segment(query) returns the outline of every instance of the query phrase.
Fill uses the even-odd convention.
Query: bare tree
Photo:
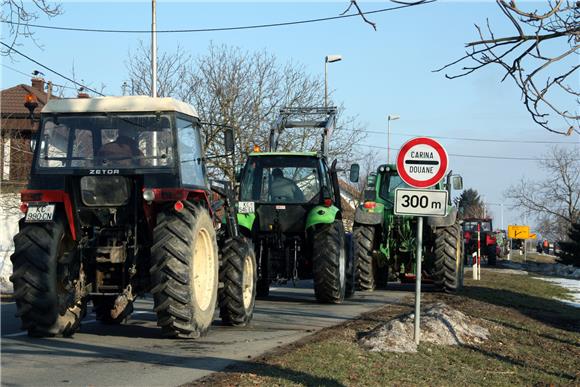
[[[0,11],[0,21],[8,25],[8,38],[11,43],[7,43],[11,48],[17,45],[18,39],[21,37],[34,39],[34,32],[31,31],[30,24],[39,18],[43,14],[51,18],[59,15],[63,12],[60,4],[47,1],[48,0],[34,0],[30,1],[20,0],[2,0]],[[10,55],[10,48],[2,48],[0,51],[0,55]]]
[[[544,170],[548,177],[542,181],[531,181],[523,178],[518,184],[511,186],[504,195],[515,203],[515,207],[519,209],[525,214],[535,217],[544,234],[548,234],[555,239],[562,240],[566,239],[566,233],[573,223],[580,221],[580,160],[578,156],[580,148],[567,149],[560,147],[554,147],[538,165],[539,168]]]
[[[460,71],[452,75],[446,74],[447,78],[452,79],[466,76],[489,65],[499,65],[506,71],[502,79],[511,78],[521,91],[523,103],[534,121],[542,127],[551,132],[570,135],[574,131],[580,133],[579,125],[580,117],[578,109],[580,93],[578,79],[580,39],[580,1],[550,0],[545,2],[544,9],[523,10],[515,1],[495,0],[500,10],[514,30],[514,34],[496,35],[488,19],[485,28],[475,25],[480,39],[466,44],[467,50],[464,56],[435,71],[441,71],[460,64],[464,64]]]
[[[176,97],[192,104],[198,111],[200,118],[203,122],[234,127],[236,139],[236,163],[244,162],[245,154],[251,151],[254,145],[267,146],[270,128],[281,108],[287,106],[320,106],[323,100],[323,84],[320,78],[308,74],[301,65],[293,63],[280,64],[274,56],[266,51],[248,52],[235,47],[210,45],[207,53],[193,59],[181,53],[163,54],[158,64],[159,68],[158,84],[162,95]],[[353,158],[353,147],[361,138],[362,132],[354,118],[341,116],[331,142],[330,156],[349,160]],[[145,74],[149,74],[149,51],[142,46],[127,62],[130,80],[137,93],[147,90],[149,80]],[[291,129],[281,137],[280,149],[299,151],[318,149],[320,136],[319,132]],[[211,154],[218,155],[223,153],[222,130],[220,126],[204,125],[205,148]],[[210,167],[217,168],[217,174],[231,174],[230,162],[223,158],[210,159]]]
[[[479,194],[477,190],[469,188],[463,191],[459,196],[454,199],[454,203],[458,209],[460,219],[477,218],[483,218],[490,215],[488,210],[486,214],[485,205]]]

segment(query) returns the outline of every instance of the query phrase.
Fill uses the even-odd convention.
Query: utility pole
[[[152,0],[152,23],[151,58],[152,75],[151,86],[151,96],[155,98],[157,95],[157,46],[156,23],[156,0]]]

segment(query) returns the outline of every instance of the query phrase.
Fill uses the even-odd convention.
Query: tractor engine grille
[[[86,206],[122,206],[126,204],[130,198],[131,188],[131,181],[125,177],[121,176],[86,176],[81,178],[80,182],[81,186],[82,200]]]

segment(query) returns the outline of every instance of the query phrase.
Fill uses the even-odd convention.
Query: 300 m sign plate
[[[401,188],[395,190],[395,214],[398,215],[423,216],[446,216],[447,210],[448,192],[445,190],[435,190],[427,189],[423,190],[419,189],[405,189]]]

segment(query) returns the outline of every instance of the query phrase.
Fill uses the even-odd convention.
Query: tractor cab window
[[[244,170],[244,174],[241,181],[241,201],[254,201],[268,203],[304,203],[319,199],[320,192],[320,179],[318,167],[318,162],[316,158],[296,156],[260,156],[250,158]]]
[[[206,187],[208,184],[205,178],[205,170],[201,140],[200,129],[199,125],[195,124],[190,120],[178,118],[177,121],[178,136],[179,158],[181,177],[182,181],[185,186],[191,186]]]
[[[136,168],[167,167],[173,165],[173,141],[171,121],[169,115],[132,114],[122,115],[114,114],[100,115],[85,114],[81,115],[44,116],[40,136],[40,144],[37,157],[37,166],[41,168]]]
[[[381,182],[380,184],[379,195],[383,200],[393,202],[394,198],[394,193],[395,189],[400,188],[410,188],[401,178],[396,172],[392,173],[383,173],[381,176]]]

